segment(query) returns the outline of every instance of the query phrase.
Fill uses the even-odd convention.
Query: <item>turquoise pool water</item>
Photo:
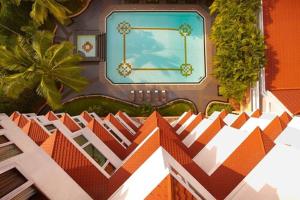
[[[204,18],[196,12],[129,12],[118,11],[111,14],[107,19],[107,53],[106,72],[107,78],[116,84],[132,84],[155,83],[176,84],[191,83],[198,83],[206,76],[205,57]]]

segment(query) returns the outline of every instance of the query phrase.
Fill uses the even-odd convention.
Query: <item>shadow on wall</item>
[[[264,27],[264,35],[267,48],[265,52],[266,60],[265,70],[266,88],[268,89],[272,89],[272,80],[275,80],[276,76],[277,75],[279,71],[278,67],[279,61],[277,58],[277,53],[275,49],[268,42],[269,37],[270,39],[270,34],[267,30],[266,27],[270,26],[273,22],[271,15],[271,12],[275,7],[278,0],[267,0],[263,1],[263,7]]]

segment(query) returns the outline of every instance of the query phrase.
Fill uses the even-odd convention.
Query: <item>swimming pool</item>
[[[147,83],[166,84],[195,84],[200,82],[206,75],[204,18],[198,13],[193,11],[183,12],[172,12],[124,11],[117,11],[108,16],[106,21],[107,43],[106,76],[113,84],[143,84]]]

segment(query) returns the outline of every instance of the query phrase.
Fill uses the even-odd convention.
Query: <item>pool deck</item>
[[[206,39],[206,48],[207,76],[200,84],[176,85],[153,84],[149,85],[144,84],[132,85],[113,85],[106,77],[106,62],[83,62],[84,70],[83,74],[90,80],[89,86],[79,94],[73,93],[66,89],[64,90],[63,99],[64,102],[78,96],[93,94],[100,94],[110,96],[127,101],[131,101],[130,91],[134,90],[137,91],[142,90],[145,94],[147,90],[153,91],[158,90],[160,91],[167,90],[168,101],[180,98],[187,99],[193,101],[197,107],[199,111],[204,112],[208,103],[215,100],[226,101],[223,97],[218,96],[218,89],[217,82],[212,75],[212,58],[214,51],[213,46],[208,38],[211,22],[211,18],[207,12],[198,5],[154,4],[150,5],[138,4],[118,4],[119,1],[113,0],[109,2],[96,0],[91,2],[91,5],[80,16],[73,18],[73,23],[63,31],[60,29],[57,30],[57,36],[63,38],[73,41],[74,32],[79,30],[82,31],[94,31],[105,32],[105,17],[110,14],[112,10],[170,10],[199,11],[205,19]],[[155,104],[160,104],[156,102]]]

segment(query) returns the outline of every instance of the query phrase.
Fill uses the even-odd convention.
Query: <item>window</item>
[[[105,124],[103,124],[106,129],[121,143],[124,141],[111,129],[108,125],[104,123]]]
[[[75,142],[76,142],[81,146],[87,143],[88,141],[83,135],[79,135],[81,136],[78,136],[74,138]]]
[[[15,168],[13,168],[1,174],[0,175],[0,198],[2,198],[8,194],[12,192],[24,184],[29,181]],[[29,199],[32,200],[47,200],[48,198],[43,194],[33,185],[31,185],[15,195],[12,199],[17,200]]]
[[[13,168],[1,174],[0,175],[0,198],[4,197],[6,195],[22,185],[27,182],[27,179],[15,168]]]
[[[111,163],[108,163],[105,168],[105,171],[110,175],[112,175],[116,169]]]
[[[7,139],[8,138],[3,135],[0,135],[0,144],[6,143],[10,141]]]
[[[79,120],[81,119],[75,118],[74,117],[74,121],[76,121],[81,128],[85,128],[85,125]]]
[[[2,147],[0,147],[0,162],[7,159],[22,153],[22,151],[14,144],[10,144]]]
[[[93,145],[89,142],[87,138],[82,135],[80,135],[74,138],[73,138],[76,143],[81,146],[86,153],[94,160],[105,170],[108,175],[112,175],[116,169],[102,153]]]
[[[52,124],[47,124],[49,125],[44,125],[45,128],[51,133],[53,133],[57,128]]]
[[[105,156],[102,155],[104,154],[102,154],[91,144],[87,145],[87,146],[83,148],[101,167],[106,163],[107,160]]]
[[[42,193],[33,185],[32,185],[21,192],[14,197],[13,200],[21,200],[25,199],[34,200],[48,200],[48,198]]]

